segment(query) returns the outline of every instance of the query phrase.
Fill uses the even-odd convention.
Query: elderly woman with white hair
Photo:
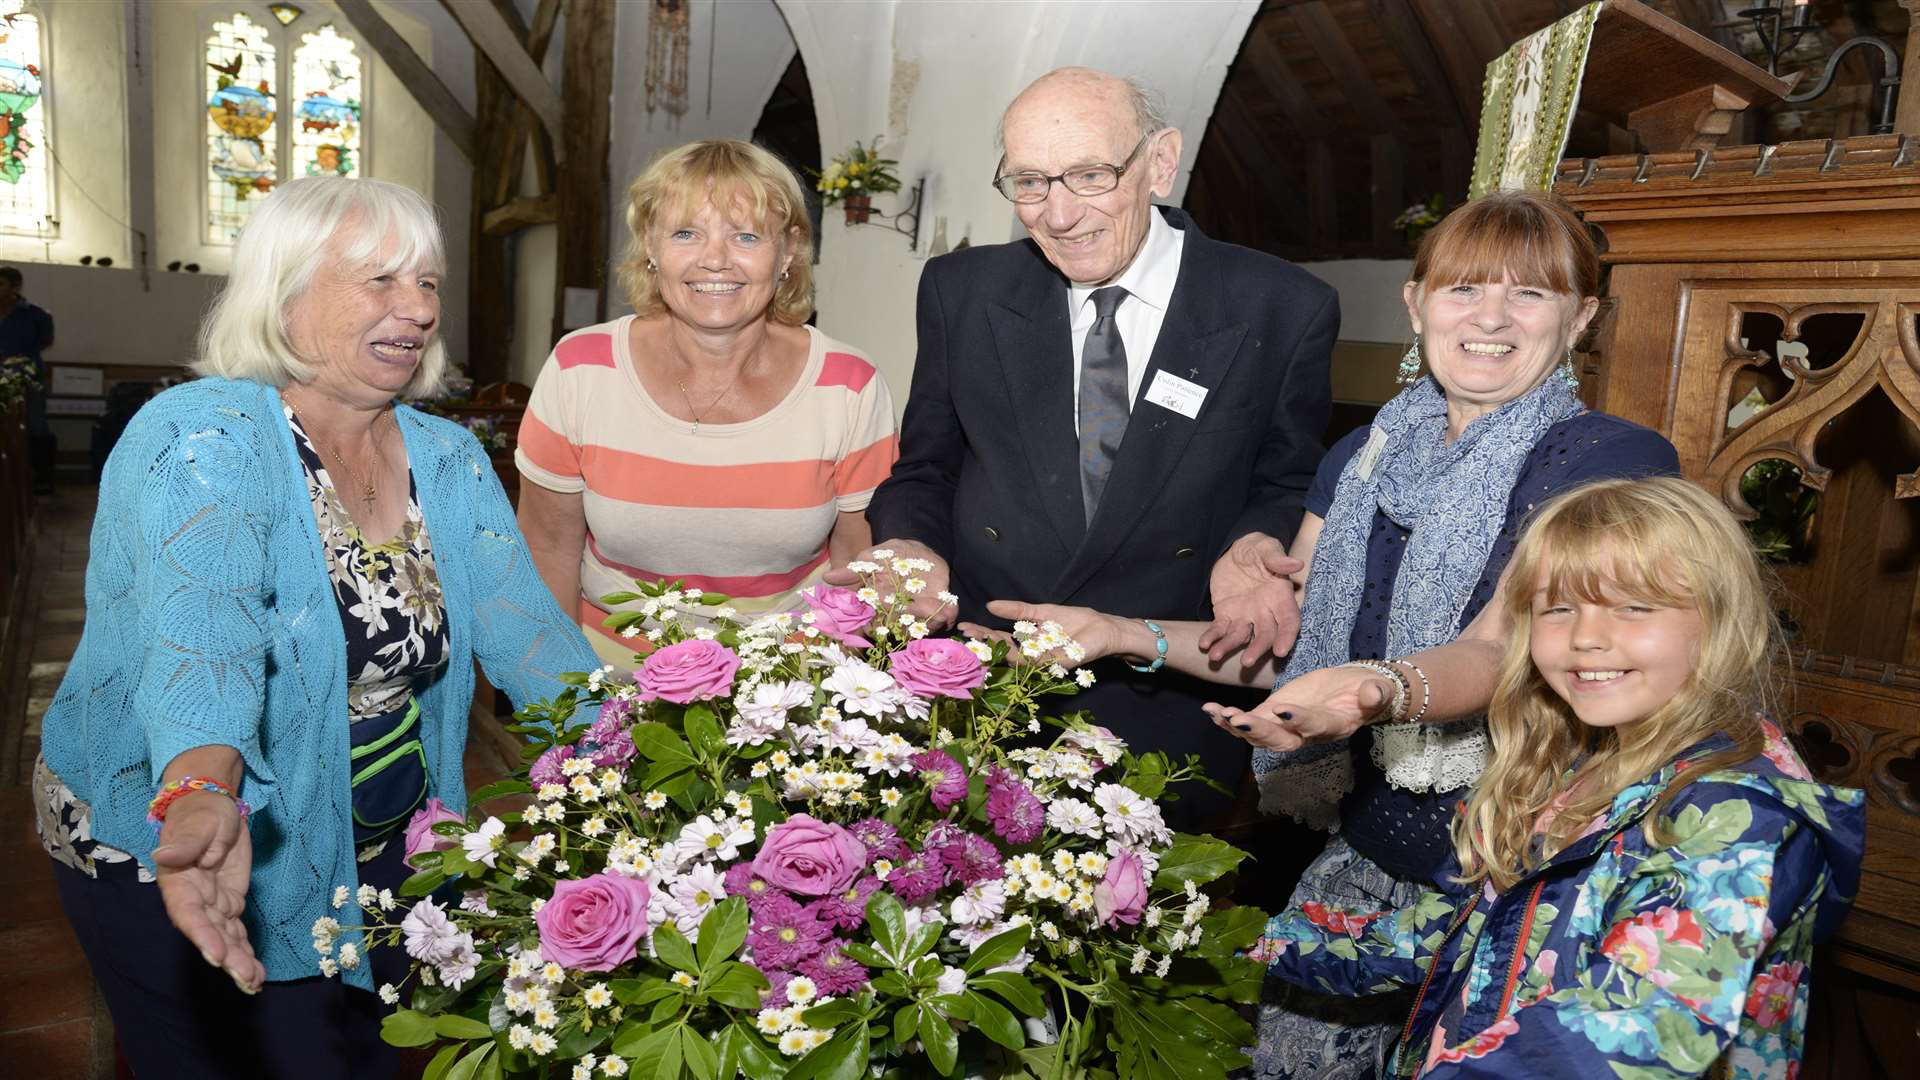
[[[238,241],[227,286],[202,325],[196,381],[163,392],[137,414],[106,464],[90,546],[85,634],[44,721],[43,754],[35,769],[40,829],[64,903],[138,1076],[361,1077],[390,1074],[398,1061],[379,1039],[379,1020],[407,957],[341,932],[323,976],[314,944],[316,919],[360,922],[351,894],[397,889],[409,874],[399,833],[430,796],[464,807],[463,757],[475,661],[518,703],[558,693],[557,673],[597,666],[585,639],[544,588],[487,456],[464,428],[397,403],[435,390],[447,364],[438,333],[445,251],[432,207],[414,191],[376,180],[294,179],[260,204]]]

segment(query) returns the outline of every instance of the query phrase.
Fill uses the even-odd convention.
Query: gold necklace
[[[360,487],[363,512],[372,508],[379,496],[375,482],[385,467],[379,452],[377,429],[370,432],[370,443],[374,460],[374,470],[370,477],[364,476],[349,463],[341,454],[322,445],[309,429],[308,440],[325,455],[330,457],[347,472],[355,484]],[[287,402],[301,422],[303,430],[308,428],[297,407]],[[382,415],[392,415],[390,407]]]
[[[704,416],[708,414],[723,400],[728,396],[737,385],[748,362],[743,361],[728,385],[719,396],[710,401],[704,409],[696,410],[693,406],[685,379],[678,379],[677,384],[687,405],[689,411],[693,416],[692,434],[698,434]]]

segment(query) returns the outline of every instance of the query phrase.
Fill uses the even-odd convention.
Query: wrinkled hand
[[[1085,649],[1085,655],[1078,660],[1065,656],[1049,655],[1028,660],[1016,650],[1009,653],[1008,660],[1014,664],[1060,663],[1068,667],[1085,665],[1118,651],[1121,640],[1116,622],[1112,617],[1089,608],[994,599],[986,608],[996,616],[1015,622],[1024,620],[1039,624],[1051,621],[1060,624],[1064,633]],[[1011,634],[964,622],[959,628],[970,637],[1011,641]]]
[[[175,800],[168,809],[153,857],[158,885],[169,919],[200,951],[209,964],[224,969],[242,991],[256,994],[266,976],[250,942],[242,919],[251,871],[250,836],[233,802],[220,794],[194,791]]]
[[[876,550],[891,550],[894,559],[923,559],[933,564],[933,569],[908,576],[920,578],[926,584],[908,606],[908,613],[929,623],[931,629],[938,631],[952,624],[958,615],[954,605],[943,603],[937,596],[949,591],[950,572],[946,562],[925,545],[913,540],[895,539],[877,544],[860,553],[853,561],[871,561],[882,565],[882,572],[875,576],[875,586],[884,593],[897,590],[906,578],[895,574],[890,560],[876,559],[873,554]],[[862,583],[859,574],[844,567],[828,571],[822,578],[827,584],[845,587],[857,587]]]
[[[1363,669],[1334,667],[1321,669],[1290,681],[1251,711],[1207,702],[1203,707],[1217,726],[1254,746],[1281,751],[1297,750],[1303,745],[1346,738],[1383,714],[1393,698],[1394,686],[1388,679]]]
[[[1240,649],[1242,666],[1253,667],[1270,656],[1283,657],[1291,650],[1298,632],[1300,619],[1292,575],[1302,569],[1305,563],[1288,555],[1279,540],[1258,531],[1237,539],[1215,564],[1210,575],[1210,593],[1215,619],[1199,639],[1199,645],[1216,665]]]

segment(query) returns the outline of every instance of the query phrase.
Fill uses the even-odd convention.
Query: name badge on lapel
[[[1197,416],[1208,393],[1207,389],[1192,382],[1174,375],[1164,370],[1159,370],[1145,395],[1145,400],[1191,419]]]

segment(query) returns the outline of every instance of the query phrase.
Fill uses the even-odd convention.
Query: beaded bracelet
[[[1423,697],[1420,707],[1405,721],[1409,723],[1420,721],[1426,714],[1431,702],[1431,684],[1429,678],[1422,668],[1408,660],[1403,659],[1393,662],[1404,666],[1412,670],[1421,680]]]
[[[1164,666],[1168,652],[1168,642],[1163,629],[1152,620],[1142,619],[1143,624],[1155,635],[1156,654],[1150,663],[1145,665],[1129,664],[1132,669],[1143,674],[1152,674],[1158,671]]]
[[[198,776],[186,776],[163,785],[150,804],[148,819],[156,827],[161,825],[171,804],[179,798],[193,791],[210,791],[224,796],[232,800],[244,821],[250,813],[250,807],[232,787],[216,779]]]
[[[1387,707],[1387,721],[1394,723],[1402,722],[1405,715],[1411,689],[1407,678],[1390,664],[1372,660],[1354,660],[1338,666],[1366,670],[1387,679],[1393,688],[1392,698]]]

